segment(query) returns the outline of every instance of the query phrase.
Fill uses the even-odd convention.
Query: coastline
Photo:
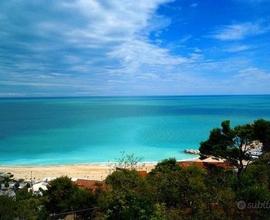
[[[73,164],[51,165],[38,165],[40,166],[32,165],[24,165],[26,166],[18,165],[0,165],[0,172],[9,172],[13,174],[15,179],[20,179],[37,181],[41,181],[45,179],[49,179],[58,177],[63,176],[67,176],[74,179],[80,179],[99,180],[99,181],[103,180],[115,170],[115,168],[111,162],[106,164]],[[146,163],[141,163],[136,166],[136,170],[141,170],[149,172],[155,167],[156,163],[150,163],[144,162]]]
[[[21,164],[15,165],[0,165],[0,172],[8,172],[13,174],[15,179],[23,179],[29,181],[32,179],[34,181],[41,181],[45,179],[55,178],[62,176],[67,176],[74,179],[85,179],[102,181],[115,170],[116,164],[115,162],[95,162],[97,163],[60,164],[41,164],[19,165]],[[145,162],[139,162],[136,167],[136,170],[150,172],[154,168],[158,161],[147,161]],[[176,161],[191,161],[199,158],[194,156],[194,158],[189,158],[178,160]]]

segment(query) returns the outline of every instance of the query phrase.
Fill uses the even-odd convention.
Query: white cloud
[[[224,49],[224,51],[229,52],[235,53],[236,52],[240,52],[248,50],[252,48],[250,45],[233,45],[231,46],[230,46]]]
[[[136,5],[134,2],[125,0],[119,1],[109,1],[103,4],[101,1],[77,0],[78,1],[66,2],[61,3],[66,9],[78,11],[81,15],[85,16],[88,22],[83,28],[80,27],[76,28],[72,27],[72,30],[68,30],[66,34],[68,36],[75,42],[85,42],[104,43],[108,42],[115,43],[120,43],[125,40],[129,39],[142,32],[144,28],[149,28],[149,21],[154,14],[159,5],[169,1],[167,0],[150,0],[146,2],[142,0],[136,1]]]
[[[54,3],[54,8],[50,7],[46,8],[48,15],[45,15],[46,19],[41,15],[30,21],[27,28],[19,30],[24,34],[31,34],[33,38],[41,37],[41,40],[32,42],[24,42],[23,48],[29,48],[36,57],[38,53],[42,57],[49,57],[63,49],[70,48],[76,51],[72,53],[58,54],[64,57],[63,64],[74,64],[67,70],[73,70],[86,72],[98,67],[102,71],[106,71],[106,66],[115,64],[117,62],[126,63],[127,59],[132,54],[138,54],[137,65],[143,64],[150,65],[154,62],[161,61],[161,64],[177,65],[182,58],[178,58],[171,56],[169,51],[153,44],[148,41],[147,36],[151,31],[164,28],[171,23],[168,19],[155,14],[156,11],[159,6],[172,0],[139,0],[135,3],[129,0],[113,1],[83,0],[67,1],[61,0]],[[17,65],[32,67],[38,65],[43,62],[34,63],[23,61]],[[153,55],[146,56],[138,55],[142,52],[147,52]],[[17,34],[9,31],[10,37]],[[69,16],[65,18],[61,17],[61,13]],[[23,6],[27,9],[27,3]],[[23,11],[27,16],[27,10]],[[97,64],[103,62],[103,65]],[[131,51],[124,48],[132,49]],[[17,16],[25,16],[20,14]],[[59,15],[55,14],[57,11]],[[116,55],[114,58],[112,54]]]
[[[216,39],[224,41],[241,40],[245,38],[250,36],[254,36],[258,35],[263,34],[269,31],[269,26],[266,25],[266,26],[259,23],[254,23],[248,22],[246,23],[241,23],[229,25],[226,25],[221,27],[212,34],[211,37]]]
[[[103,1],[97,0],[58,0],[51,4],[44,0],[31,0],[25,1],[12,0],[0,2],[0,35],[0,94],[10,94],[71,95],[77,94],[96,95],[112,95],[127,94],[132,95],[200,93],[214,93],[218,91],[230,91],[233,87],[232,80],[238,80],[237,76],[232,79],[234,73],[240,74],[240,70],[252,66],[251,62],[239,59],[234,60],[228,58],[222,59],[215,54],[211,54],[211,59],[207,59],[207,48],[194,46],[190,47],[185,46],[194,39],[193,43],[197,43],[195,36],[184,35],[178,41],[157,43],[162,32],[172,23],[170,19],[157,14],[157,10],[160,6],[172,0],[136,0],[136,2],[128,0]],[[222,27],[215,32],[212,37],[223,40],[243,39],[248,36],[265,33],[268,29],[260,23],[241,23]],[[232,52],[248,50],[248,45],[233,45],[226,50]],[[4,6],[14,9],[12,15],[8,10],[4,10]],[[149,37],[151,33],[156,34],[152,42]],[[190,7],[197,7],[195,3]],[[224,52],[219,48],[218,52]],[[248,79],[246,71],[245,79]]]
[[[153,74],[153,72],[162,71],[185,62],[186,58],[171,55],[169,50],[151,43],[148,39],[148,35],[151,31],[164,28],[171,24],[169,19],[156,14],[157,7],[172,0],[137,0],[135,4],[131,0],[111,1],[87,0],[78,0],[70,1],[60,0],[51,5],[42,0],[19,3],[15,0],[4,4],[2,8],[6,23],[0,24],[3,28],[2,32],[6,34],[0,36],[2,43],[6,45],[10,44],[16,49],[3,55],[10,64],[3,66],[0,70],[0,79],[4,82],[9,82],[14,86],[16,82],[15,78],[10,82],[11,72],[17,72],[18,85],[24,85],[33,86],[37,85],[36,77],[40,72],[44,72],[42,86],[62,86],[55,83],[55,78],[62,80],[63,76],[73,74],[73,82],[80,85],[79,80],[90,83],[99,73],[100,82],[109,77],[109,74],[116,73],[124,75],[127,71],[134,74]],[[5,14],[4,6],[14,7],[14,14],[22,24],[12,22],[16,19],[9,19],[10,14]],[[22,41],[15,40],[21,35],[30,36]],[[35,12],[34,7],[45,9],[41,12]],[[22,82],[21,78],[28,78],[28,83]],[[63,75],[51,75],[56,72]],[[155,70],[157,66],[164,69]],[[16,54],[16,50],[24,52]],[[7,60],[14,60],[13,64]],[[30,13],[29,8],[34,9]],[[150,72],[144,70],[151,70]]]
[[[151,44],[146,41],[141,40],[137,39],[133,39],[122,44],[115,48],[113,51],[109,52],[109,57],[114,58],[121,60],[121,65],[125,68],[125,72],[130,72],[135,73],[142,72],[144,68],[159,67],[159,68],[155,68],[157,72],[165,70],[160,68],[170,67],[186,63],[188,62],[188,59],[183,57],[170,55],[168,50]]]
[[[270,81],[270,73],[267,72],[258,68],[254,67],[250,67],[239,71],[239,73],[234,76],[234,77],[245,81],[258,83],[258,81],[261,82],[265,83],[269,83]]]

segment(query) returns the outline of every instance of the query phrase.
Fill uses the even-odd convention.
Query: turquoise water
[[[210,129],[219,125],[222,120],[230,119],[233,125],[249,122],[258,118],[270,119],[270,96],[190,96],[168,97],[119,97],[65,98],[15,99],[0,99],[0,164],[56,164],[79,163],[91,163],[112,161],[120,157],[122,151],[142,157],[144,161],[155,161],[174,156],[178,159],[185,159],[193,156],[182,153],[185,148],[198,148],[200,142],[207,138]]]

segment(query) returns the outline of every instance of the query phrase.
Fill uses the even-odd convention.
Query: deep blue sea
[[[183,159],[193,157],[182,152],[187,148],[198,148],[201,141],[207,138],[211,128],[219,126],[222,120],[228,119],[235,125],[248,122],[260,118],[270,119],[270,96],[264,95],[257,96],[190,96],[144,97],[102,97],[80,98],[52,98],[0,99],[0,165],[12,164],[17,165],[46,164],[91,163],[113,161],[121,156],[121,152],[132,153],[146,161],[157,161],[165,158],[172,157]]]

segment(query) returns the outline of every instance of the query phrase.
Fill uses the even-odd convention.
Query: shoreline
[[[0,163],[0,169],[3,167],[42,167],[61,166],[79,166],[83,165],[96,166],[103,166],[114,165],[118,163],[117,161],[106,161],[104,162],[86,162],[78,163],[74,162],[68,163],[49,163],[45,164],[41,163],[28,163],[30,164],[24,163],[14,163],[10,164]],[[199,155],[187,153],[184,154],[189,155],[193,155],[193,157],[189,157],[182,159],[180,159],[174,158],[178,161],[185,161],[194,160],[199,158]],[[138,162],[138,165],[151,164],[156,164],[162,161],[164,159],[160,160],[156,161],[142,161]],[[167,158],[163,158],[165,159],[169,159]]]
[[[67,176],[74,179],[85,179],[102,181],[103,180],[114,171],[116,166],[117,162],[96,162],[92,163],[85,163],[63,164],[15,164],[6,165],[2,164],[0,166],[0,172],[4,172],[13,174],[15,179],[23,179],[27,181],[33,180],[34,181],[42,181],[45,179],[49,179],[58,177],[63,176]],[[145,162],[139,162],[135,167],[136,170],[150,172],[156,165],[160,161],[147,161]],[[190,161],[198,159],[198,157],[192,157],[194,158],[189,158],[178,160],[176,161]]]
[[[67,176],[74,179],[80,179],[99,180],[103,180],[115,170],[115,168],[112,164],[110,165],[104,165],[98,164],[100,165],[86,164],[81,165],[75,164],[70,165],[56,165],[38,166],[32,165],[34,166],[6,166],[0,165],[0,172],[4,172],[13,174],[15,179],[23,179],[27,181],[32,180],[37,181],[41,181],[45,179],[49,179],[58,177],[63,176]],[[141,170],[149,172],[155,167],[156,163],[147,163],[140,165],[136,166],[136,170]]]
[[[38,164],[0,164],[0,168],[5,167],[50,167],[55,166],[53,167],[64,166],[85,166],[83,165],[90,166],[105,166],[114,165],[118,163],[116,162],[90,162],[88,163],[62,163],[40,164],[42,163]],[[144,162],[139,162],[138,165],[149,164],[156,164],[160,161],[148,161]],[[182,161],[182,158],[181,160],[176,160],[178,161]],[[183,159],[184,160],[188,160],[188,157],[187,159]],[[191,159],[193,159],[192,157]]]

